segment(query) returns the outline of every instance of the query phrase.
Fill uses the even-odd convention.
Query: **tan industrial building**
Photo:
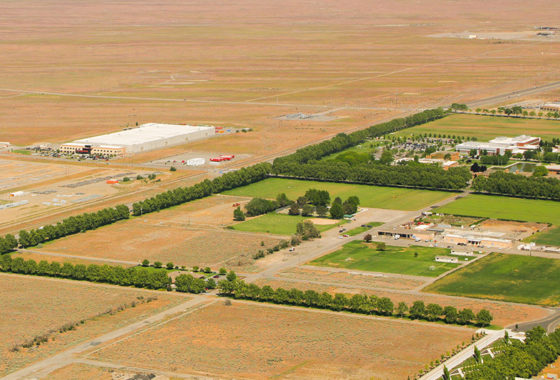
[[[91,154],[95,155],[112,156],[123,156],[126,152],[126,148],[118,146],[102,145],[98,146],[91,146]],[[67,144],[64,144],[59,147],[60,152],[66,154],[73,154],[80,150],[84,149],[87,144],[82,144],[71,143]]]
[[[91,146],[91,154],[96,154],[108,156],[118,156],[149,151],[192,142],[211,137],[215,135],[215,127],[208,126],[173,125],[169,124],[150,123],[134,128],[129,128],[122,131],[78,140],[62,145],[58,149],[63,153],[85,153]]]

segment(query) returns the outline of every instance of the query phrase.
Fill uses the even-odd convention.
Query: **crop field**
[[[423,324],[405,323],[388,319],[375,319],[233,301],[233,305],[215,304],[191,314],[129,338],[100,350],[90,356],[94,359],[141,367],[148,361],[154,369],[169,370],[179,373],[195,373],[250,378],[278,377],[317,378],[405,378],[424,366],[428,362],[471,336],[471,329]],[[171,335],[175,344],[168,344]],[[145,345],[146,341],[152,342],[149,346]]]
[[[261,242],[265,243],[264,248],[276,245],[280,240],[264,235],[250,234],[219,229],[207,228],[189,228],[173,225],[154,225],[147,223],[142,219],[138,218],[84,233],[63,238],[46,245],[39,249],[49,252],[61,253],[73,255],[129,261],[138,263],[145,259],[152,261],[172,262],[176,265],[218,267],[227,264],[233,266],[237,266],[239,261],[244,262],[261,248]]]
[[[341,273],[316,272],[303,274],[294,270],[284,275],[273,278],[261,279],[255,282],[261,287],[267,285],[276,288],[280,287],[286,289],[314,290],[320,293],[327,292],[331,294],[342,293],[349,295],[358,294],[373,295],[390,298],[396,304],[403,302],[410,306],[417,300],[422,300],[425,304],[434,303],[446,306],[453,306],[459,309],[466,308],[473,310],[487,309],[492,313],[493,319],[492,324],[504,327],[520,322],[538,320],[549,315],[550,311],[540,306],[513,304],[479,299],[459,297],[453,297],[445,295],[425,293],[416,294],[400,290],[406,290],[399,287],[394,288],[384,285],[378,287],[370,282],[359,283],[357,275],[345,277],[350,281],[341,284],[333,274],[340,275],[339,279],[343,278]]]
[[[441,279],[424,289],[425,291],[439,293],[462,296],[493,299],[522,303],[556,306],[560,304],[560,287],[551,284],[557,284],[560,273],[560,261],[545,258],[494,253]]]
[[[253,218],[237,224],[232,225],[231,228],[235,230],[249,232],[259,232],[289,236],[296,234],[296,225],[306,220],[314,220],[312,218],[294,215],[280,214],[273,212]],[[340,221],[325,219],[325,221],[330,223],[321,224],[315,223],[317,229],[322,232],[330,229],[345,223],[345,221]]]
[[[134,301],[138,302],[138,297],[146,297],[155,295],[137,289],[97,286],[81,282],[70,282],[27,276],[0,274],[0,287],[2,291],[2,309],[3,316],[0,320],[0,354],[3,359],[0,363],[0,375],[17,368],[45,355],[50,355],[76,341],[101,334],[125,323],[130,323],[138,318],[177,304],[187,298],[163,293],[157,295],[157,300],[126,309],[113,315],[94,318],[96,315]],[[10,352],[12,347],[59,328],[68,323],[78,322],[86,319],[85,324],[79,326],[73,331],[53,334],[56,339],[33,349]]]
[[[558,137],[558,133],[560,126],[560,121],[551,120],[523,119],[500,117],[470,115],[458,114],[454,114],[447,117],[419,126],[399,131],[395,135],[402,136],[408,136],[428,133],[474,137],[481,141],[487,141],[499,136],[514,136],[526,134],[530,134],[548,140],[554,137]]]
[[[424,190],[385,187],[324,182],[295,180],[276,178],[270,178],[259,182],[225,192],[229,195],[275,199],[278,194],[283,192],[291,199],[296,199],[310,189],[327,190],[331,196],[331,200],[338,196],[344,200],[350,196],[357,196],[360,200],[360,206],[388,209],[403,210],[418,210],[456,194],[452,193]]]
[[[556,227],[536,234],[527,239],[529,241],[535,242],[536,244],[543,245],[560,246],[560,227]]]
[[[422,247],[420,246],[400,247],[387,245],[384,251],[377,250],[375,243],[364,243],[360,241],[353,241],[344,245],[341,249],[316,259],[311,262],[312,265],[344,268],[378,272],[394,273],[419,276],[436,277],[441,274],[458,266],[458,264],[435,262],[435,256],[449,254],[450,250],[445,248]]]
[[[535,200],[475,194],[471,194],[437,209],[436,212],[457,215],[492,218],[534,222],[548,223],[560,225],[560,202],[540,200]]]

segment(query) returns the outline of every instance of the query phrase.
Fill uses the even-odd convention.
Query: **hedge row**
[[[516,196],[532,198],[539,198],[556,200],[560,200],[560,180],[555,178],[531,177],[502,172],[494,172],[487,177],[481,176],[477,176],[473,182],[473,190],[481,192],[485,192],[493,194],[500,194],[508,196]]]
[[[112,284],[117,285],[153,289],[167,289],[172,282],[165,269],[158,269],[139,267],[124,268],[119,266],[100,265],[92,264],[89,265],[65,263],[41,261],[38,263],[34,260],[25,260],[21,258],[12,259],[11,255],[2,255],[0,258],[0,271],[23,274],[64,278]]]
[[[313,290],[302,291],[297,289],[286,290],[282,288],[273,289],[269,286],[260,287],[254,284],[247,284],[240,280],[224,280],[217,283],[221,294],[228,297],[264,302],[300,306],[337,311],[345,311],[363,314],[372,314],[433,321],[439,321],[452,324],[489,326],[493,318],[490,312],[484,308],[475,315],[469,308],[458,311],[455,307],[449,306],[443,307],[437,304],[430,304],[426,306],[423,301],[416,301],[409,307],[403,301],[396,306],[389,298],[356,294],[349,298],[344,294],[337,293],[333,296],[327,292],[319,293]]]

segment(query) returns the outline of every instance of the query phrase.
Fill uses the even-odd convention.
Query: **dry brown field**
[[[17,202],[24,201],[28,203],[19,206],[0,210],[0,227],[8,227],[17,223],[76,209],[81,209],[93,204],[101,203],[152,188],[153,184],[135,180],[138,174],[145,177],[155,170],[117,169],[110,168],[87,170],[74,165],[44,164],[5,160],[17,168],[11,171],[6,170],[2,176],[9,183],[12,174],[17,179],[26,179],[30,182],[38,181],[42,178],[51,178],[50,172],[59,173],[58,177],[35,185],[30,184],[23,189],[23,195],[11,198],[10,193],[0,194],[0,202]],[[127,176],[131,181],[112,185],[106,183],[106,179],[113,178],[120,180]],[[44,171],[44,175],[33,176],[28,170],[29,166],[40,173]],[[172,176],[166,173],[159,175],[159,179],[163,181],[170,180]],[[73,171],[75,175],[64,176],[69,169]],[[15,175],[13,171],[18,172],[21,168],[22,174]]]
[[[312,281],[325,282],[334,285],[338,284],[342,286],[360,286],[376,288],[385,288],[397,290],[409,290],[420,287],[426,284],[427,278],[425,282],[420,279],[404,278],[396,276],[390,276],[374,274],[369,275],[364,273],[354,273],[350,270],[343,272],[324,271],[319,269],[302,268],[298,267],[278,273],[278,277],[283,277],[300,281]]]
[[[214,196],[169,209],[121,222],[82,234],[75,235],[60,239],[44,245],[40,250],[64,254],[138,262],[147,259],[151,261],[172,262],[176,265],[195,266],[209,266],[216,269],[223,265],[233,269],[242,267],[245,271],[252,261],[252,256],[259,250],[276,245],[280,239],[266,235],[240,232],[223,229],[222,225],[231,222],[233,210],[232,203],[236,201],[243,201],[243,198]],[[265,245],[261,246],[262,241]]]
[[[62,380],[96,379],[97,380],[115,380],[114,375],[121,373],[110,369],[79,363],[72,363],[72,364],[65,366],[54,371],[48,374],[50,377]]]
[[[0,193],[8,192],[11,189],[16,188],[20,189],[33,184],[49,182],[60,180],[63,176],[64,178],[73,177],[81,177],[89,169],[75,165],[59,165],[6,159],[0,158]],[[14,198],[13,200],[19,200]]]
[[[559,67],[560,57],[556,54],[557,44],[545,42],[431,38],[430,34],[468,30],[516,31],[554,22],[559,6],[544,0],[500,8],[501,0],[447,3],[431,0],[420,3],[407,3],[404,13],[402,3],[382,0],[373,7],[367,0],[352,0],[343,7],[335,0],[324,1],[319,8],[314,1],[289,0],[281,4],[251,0],[229,3],[201,0],[185,3],[179,0],[166,0],[156,3],[145,0],[135,0],[134,5],[109,1],[54,0],[45,8],[39,0],[3,4],[0,25],[3,31],[0,81],[2,85],[0,92],[0,139],[20,144],[49,140],[58,142],[117,130],[137,122],[184,122],[255,128],[254,133],[226,136],[192,144],[195,150],[261,154],[265,155],[293,148],[304,143],[421,107],[479,98],[550,81]],[[325,113],[338,118],[328,122],[277,120],[278,116],[296,112]],[[72,20],[60,20],[61,12],[73,15]],[[498,7],[502,10],[497,13],[487,11]]]
[[[3,317],[0,321],[0,355],[3,359],[0,363],[0,375],[28,364],[35,360],[51,355],[70,346],[123,326],[185,301],[185,297],[163,293],[146,292],[138,289],[114,287],[77,282],[26,276],[0,274],[0,287],[3,291],[2,302]],[[68,323],[78,322],[85,319],[85,324],[79,326],[74,330],[63,333],[53,333],[49,342],[34,348],[22,349],[18,352],[10,352],[12,347],[59,328]],[[106,311],[134,301],[139,302],[138,297],[146,298],[155,295],[158,299],[149,303],[140,304],[133,308],[128,308],[115,314],[96,317],[95,316]]]
[[[206,175],[199,172],[178,172],[161,174],[157,179],[162,181],[147,184],[137,181],[132,181],[125,184],[109,185],[104,181],[76,188],[68,188],[63,185],[78,182],[96,177],[101,178],[108,175],[131,172],[145,174],[151,171],[137,171],[137,168],[112,170],[106,169],[100,172],[91,173],[79,178],[75,177],[59,179],[51,183],[32,186],[26,189],[27,197],[20,198],[30,200],[30,204],[0,211],[0,234],[16,233],[22,229],[37,228],[46,224],[53,224],[67,217],[87,212],[95,212],[106,207],[113,207],[120,204],[129,204],[180,186],[190,186],[204,179]],[[66,200],[66,204],[60,205],[54,205],[54,199],[60,199]],[[52,190],[57,190],[63,197],[57,198],[57,193],[47,193]],[[8,195],[4,194],[0,199],[7,199]],[[42,204],[44,201],[51,205]],[[80,200],[73,203],[72,200]]]
[[[426,305],[429,303],[437,303],[444,306],[454,306],[458,308],[471,308],[475,313],[482,308],[488,309],[494,317],[493,324],[504,327],[508,326],[514,323],[536,320],[548,316],[549,312],[548,310],[537,306],[523,305],[455,297],[433,295],[422,293],[415,293],[403,291],[392,291],[380,289],[365,289],[356,287],[351,285],[345,286],[332,285],[309,282],[296,282],[279,278],[277,279],[260,279],[256,283],[261,286],[268,285],[274,288],[281,287],[287,289],[295,288],[303,290],[314,290],[320,292],[355,294],[373,294],[380,297],[387,297],[391,299],[395,305],[399,302],[406,302],[409,306],[415,301],[419,300],[424,301]]]
[[[386,319],[376,319],[322,312],[233,301],[233,305],[228,306],[218,303],[155,328],[104,347],[88,356],[92,359],[119,363],[129,366],[146,367],[173,372],[251,378],[275,377],[284,378],[382,378],[403,379],[419,370],[426,363],[471,337],[473,329],[410,323]]]

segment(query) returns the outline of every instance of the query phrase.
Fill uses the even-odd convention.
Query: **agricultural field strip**
[[[94,95],[65,93],[42,91],[23,90],[19,89],[0,88],[0,91],[17,93],[22,94],[49,95],[67,97],[102,99],[122,100],[141,101],[172,102],[198,103],[211,104],[244,105],[273,106],[276,107],[303,107],[325,109],[329,109],[334,107],[339,109],[368,110],[376,111],[379,110],[387,110],[387,107],[372,107],[350,106],[344,106],[313,104],[289,103],[260,102],[250,101],[238,101],[216,100],[193,99],[177,98],[161,98],[149,97],[127,96]]]
[[[328,272],[332,272],[353,273],[365,275],[378,275],[382,277],[388,277],[408,279],[422,281],[426,283],[431,282],[435,278],[429,277],[404,274],[384,272],[369,271],[350,268],[329,267],[323,266],[317,266],[305,264],[298,267],[302,269],[317,270]],[[439,276],[443,276],[452,271],[450,270]]]
[[[18,249],[18,251],[23,253],[27,252],[46,256],[50,256],[63,257],[71,259],[80,259],[93,261],[98,262],[103,262],[121,264],[130,265],[134,265],[134,266],[139,264],[139,262],[128,261],[113,259],[102,258],[98,258],[87,256],[72,255],[68,254],[59,253],[48,251],[42,251],[30,249]]]
[[[180,317],[186,313],[198,310],[198,307],[205,307],[204,302],[208,301],[208,297],[199,295],[194,297],[191,295],[190,299],[181,304],[145,319],[126,326],[80,344],[70,349],[64,351],[49,358],[42,360],[22,369],[5,376],[2,380],[18,380],[24,378],[47,376],[52,371],[72,363],[75,355],[81,354],[92,348],[107,342],[117,342],[121,340],[119,338],[138,331],[143,331],[150,328],[153,324],[164,322]],[[217,300],[211,302],[217,302]]]
[[[560,271],[560,262],[553,259],[532,257],[528,255],[510,255],[503,253],[494,253],[485,257],[472,265],[463,267],[450,275],[440,279],[425,288],[426,292],[483,299],[504,300],[525,304],[531,304],[555,306],[560,302],[560,293],[557,288],[547,286],[544,282],[553,280]]]

